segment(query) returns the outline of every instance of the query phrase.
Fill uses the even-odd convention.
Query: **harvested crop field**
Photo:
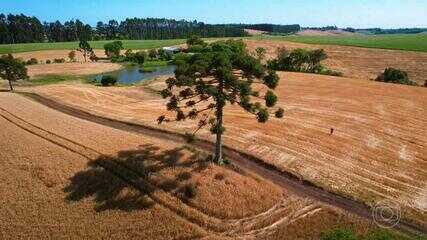
[[[244,29],[244,31],[248,34],[252,36],[255,35],[260,35],[268,33],[269,32],[257,30],[251,29]]]
[[[264,47],[267,51],[267,58],[272,58],[276,57],[276,51],[278,47],[285,47],[291,49],[299,48],[314,49],[324,49],[329,57],[324,63],[330,68],[342,72],[347,77],[362,79],[375,79],[385,68],[390,67],[401,69],[408,72],[410,78],[416,81],[420,84],[424,84],[424,81],[427,81],[427,53],[423,52],[414,52],[394,50],[388,50],[364,48],[332,45],[315,45],[283,41],[263,40],[244,40],[250,50],[254,51],[258,47]]]
[[[0,209],[0,239],[50,239],[54,238],[81,239],[185,239],[207,237],[226,239],[242,237],[255,239],[267,237],[280,231],[290,232],[292,237],[318,237],[320,232],[344,223],[362,228],[373,226],[368,222],[336,209],[297,195],[250,173],[233,168],[221,167],[205,161],[205,153],[175,142],[118,130],[69,116],[46,107],[16,94],[0,93],[0,151],[0,157],[2,166],[0,190],[2,197]],[[331,220],[311,232],[311,219],[326,215]],[[195,196],[187,189],[192,185],[196,188]]]
[[[71,50],[42,50],[40,51],[35,51],[18,53],[14,53],[13,56],[16,58],[20,58],[26,61],[32,58],[35,58],[40,61],[46,62],[46,60],[51,60],[64,58],[67,61],[69,61],[68,55]],[[104,50],[95,49],[94,52],[97,56],[101,58],[106,57],[105,52]],[[84,62],[84,58],[81,52],[75,51],[76,53],[76,60],[80,62]]]
[[[258,125],[255,119],[238,109],[228,108],[225,117],[227,131],[225,137],[226,144],[258,157],[284,171],[290,172],[329,190],[371,205],[381,200],[390,199],[402,206],[403,216],[425,227],[427,223],[426,207],[427,153],[427,133],[425,128],[427,121],[427,93],[425,88],[413,87],[353,79],[294,73],[280,73],[281,83],[277,90],[281,106],[285,107],[285,118],[281,120],[273,119],[265,125]],[[83,85],[39,86],[33,90],[52,99],[99,115],[183,132],[195,129],[195,123],[188,122],[158,126],[155,119],[165,112],[164,101],[141,87],[121,88],[99,88]],[[202,138],[213,139],[206,129],[200,133]],[[157,89],[164,84],[160,81],[154,81],[150,87]],[[335,128],[334,135],[329,135],[330,128]]]
[[[28,70],[28,76],[33,77],[48,75],[72,75],[77,76],[94,74],[113,71],[120,69],[121,66],[118,64],[107,62],[89,62],[91,61],[85,62],[82,54],[76,51],[76,62],[69,62],[68,56],[69,50],[46,50],[42,51],[38,51],[19,53],[14,54],[13,53],[14,57],[20,58],[26,61],[32,58],[36,58],[41,64],[27,66]],[[94,51],[98,57],[105,57],[105,54],[103,50],[94,50]],[[67,63],[53,63],[53,59],[62,59],[63,57]],[[52,61],[52,64],[45,64],[46,60]]]
[[[80,62],[76,62],[72,63],[63,63],[47,64],[43,64],[31,65],[27,67],[28,71],[28,75],[31,77],[43,76],[48,75],[72,75],[77,76],[94,74],[113,71],[120,69],[121,65],[113,63],[101,62],[86,62],[88,63]]]
[[[325,31],[317,30],[305,30],[298,32],[294,35],[301,36],[350,36],[357,35],[357,34],[349,32],[342,30],[329,30]]]

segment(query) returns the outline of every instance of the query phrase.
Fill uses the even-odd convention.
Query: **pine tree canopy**
[[[271,111],[275,111],[275,116],[279,118],[283,117],[283,108],[274,108],[278,100],[273,91],[278,85],[279,78],[275,71],[267,69],[261,62],[259,58],[253,56],[247,51],[246,46],[241,40],[226,40],[203,45],[201,51],[192,55],[176,59],[177,68],[175,72],[175,78],[170,78],[166,81],[167,87],[161,91],[162,98],[168,98],[167,110],[175,112],[175,119],[170,119],[163,115],[158,118],[159,123],[171,121],[182,121],[187,119],[200,120],[196,131],[209,124],[212,133],[224,132],[222,124],[223,107],[229,104],[239,106],[249,113],[254,115],[261,124],[268,121]],[[260,89],[264,92],[262,96]]]

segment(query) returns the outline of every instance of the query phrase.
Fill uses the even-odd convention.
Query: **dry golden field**
[[[326,31],[316,30],[311,30],[307,29],[309,30],[303,30],[295,34],[295,35],[304,36],[349,36],[358,35],[358,34],[345,31],[341,30],[330,30]]]
[[[0,93],[0,151],[0,158],[2,166],[0,192],[2,199],[0,210],[0,239],[7,239],[161,239],[190,239],[194,238],[219,239],[232,239],[241,238],[250,239],[269,238],[279,234],[288,234],[294,238],[302,237],[316,239],[321,232],[342,224],[354,225],[356,229],[373,228],[369,222],[283,189],[251,173],[232,168],[223,168],[205,161],[205,153],[178,143],[118,130],[69,116],[46,107],[19,95],[10,93]],[[313,219],[328,216],[328,221],[311,230]],[[185,190],[190,184],[196,187],[196,196],[189,196]]]
[[[267,162],[327,189],[371,205],[382,199],[392,199],[403,206],[405,217],[415,220],[425,226],[427,222],[426,210],[427,194],[426,186],[427,174],[427,148],[426,116],[427,92],[425,88],[389,84],[353,79],[295,73],[280,73],[281,83],[277,90],[281,106],[285,108],[285,118],[282,120],[272,119],[268,124],[260,125],[249,115],[237,108],[229,107],[225,115],[227,130],[225,137],[226,144],[260,158]],[[158,126],[155,119],[165,112],[164,101],[152,93],[145,91],[143,87],[115,88],[101,88],[85,85],[61,85],[33,88],[35,92],[69,105],[99,115],[183,132],[194,130],[195,122],[174,123]],[[164,83],[160,80],[150,83],[151,88],[160,89]],[[205,129],[199,134],[202,138],[213,139]],[[335,129],[334,135],[329,135],[330,127]]]
[[[392,50],[374,49],[355,47],[328,45],[316,45],[288,42],[284,41],[250,40],[244,40],[250,50],[254,51],[258,47],[264,47],[267,51],[266,58],[276,58],[276,51],[278,47],[285,47],[291,49],[299,48],[314,49],[324,49],[329,58],[323,63],[330,68],[341,72],[347,77],[362,79],[375,79],[379,73],[383,72],[385,68],[390,67],[401,69],[408,72],[409,77],[422,85],[427,79],[427,53]]]
[[[28,70],[28,74],[31,78],[34,77],[48,75],[87,75],[113,71],[120,69],[121,65],[113,63],[105,62],[85,62],[83,56],[80,52],[76,51],[76,62],[69,62],[68,53],[71,51],[67,50],[43,50],[45,51],[25,52],[12,54],[16,57],[25,60],[35,58],[43,63],[41,64],[27,66]],[[60,59],[62,58],[66,59],[66,63],[59,63],[45,64],[46,60],[50,60],[53,62],[54,59]],[[95,54],[99,57],[106,57],[103,50],[94,50]]]
[[[373,228],[373,223],[344,211],[272,183],[253,173],[234,166],[221,167],[206,161],[207,153],[176,141],[117,129],[61,113],[20,95],[0,91],[0,160],[4,170],[0,174],[2,200],[0,210],[0,239],[42,239],[66,237],[72,239],[272,239],[318,239],[320,233],[337,226],[349,226],[362,234]],[[383,200],[389,200],[401,206],[404,220],[427,229],[427,107],[427,89],[368,81],[386,67],[392,66],[408,71],[410,77],[421,82],[426,78],[427,54],[421,53],[334,46],[318,46],[284,42],[245,40],[250,50],[260,46],[266,48],[268,58],[274,57],[277,47],[324,48],[330,57],[325,63],[330,68],[343,72],[346,78],[297,73],[278,72],[281,80],[276,92],[279,97],[279,105],[285,109],[285,119],[271,119],[267,124],[261,124],[237,107],[228,106],[225,113],[225,145],[260,159],[284,172],[290,173],[329,191],[372,206]],[[103,88],[75,82],[64,84],[33,86],[17,86],[18,91],[35,93],[64,105],[99,116],[181,133],[193,131],[198,124],[191,121],[158,125],[155,119],[166,112],[165,101],[154,92],[164,87],[164,78],[159,78],[139,86]],[[30,76],[52,74],[78,76],[116,70],[121,66],[109,63],[76,63],[29,65]],[[36,59],[66,58],[68,51],[37,51]],[[200,139],[214,140],[207,128],[198,134]],[[36,56],[23,52],[20,57],[26,59]]]
[[[82,62],[74,62],[72,63],[66,63],[44,64],[40,64],[28,66],[28,74],[31,78],[39,76],[54,75],[65,75],[69,76],[78,75],[78,76],[85,75],[95,74],[117,70],[121,68],[121,65],[113,63],[101,62],[96,62],[94,63],[90,62],[86,63]]]
[[[20,58],[24,60],[28,60],[32,58],[35,58],[39,60],[44,62],[47,60],[51,60],[64,58],[67,61],[69,61],[68,55],[71,50],[39,50],[41,51],[24,52],[18,53],[14,53],[13,56],[17,58]],[[104,50],[96,49],[95,48],[94,53],[99,57],[106,57],[105,52]],[[76,55],[76,60],[80,62],[84,62],[84,58],[81,52],[75,51]]]

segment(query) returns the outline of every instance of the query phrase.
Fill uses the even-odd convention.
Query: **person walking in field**
[[[334,132],[334,128],[331,128],[330,131],[330,135],[333,135]]]

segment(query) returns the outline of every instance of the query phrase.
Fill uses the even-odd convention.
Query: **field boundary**
[[[291,173],[283,171],[259,158],[224,145],[224,155],[233,160],[233,164],[245,170],[255,173],[279,186],[292,191],[297,195],[317,200],[328,205],[336,207],[357,215],[366,219],[372,220],[372,208],[363,203],[330,191]],[[140,124],[113,119],[96,115],[58,102],[35,93],[23,92],[17,92],[30,99],[55,110],[71,116],[113,128],[129,132],[142,134],[162,139],[184,143],[185,139],[185,135],[176,132],[164,130]],[[409,234],[427,234],[427,229],[416,223],[403,220],[396,226],[396,229]],[[198,139],[192,145],[196,147],[205,150],[210,151],[214,148],[214,144],[208,140]]]

